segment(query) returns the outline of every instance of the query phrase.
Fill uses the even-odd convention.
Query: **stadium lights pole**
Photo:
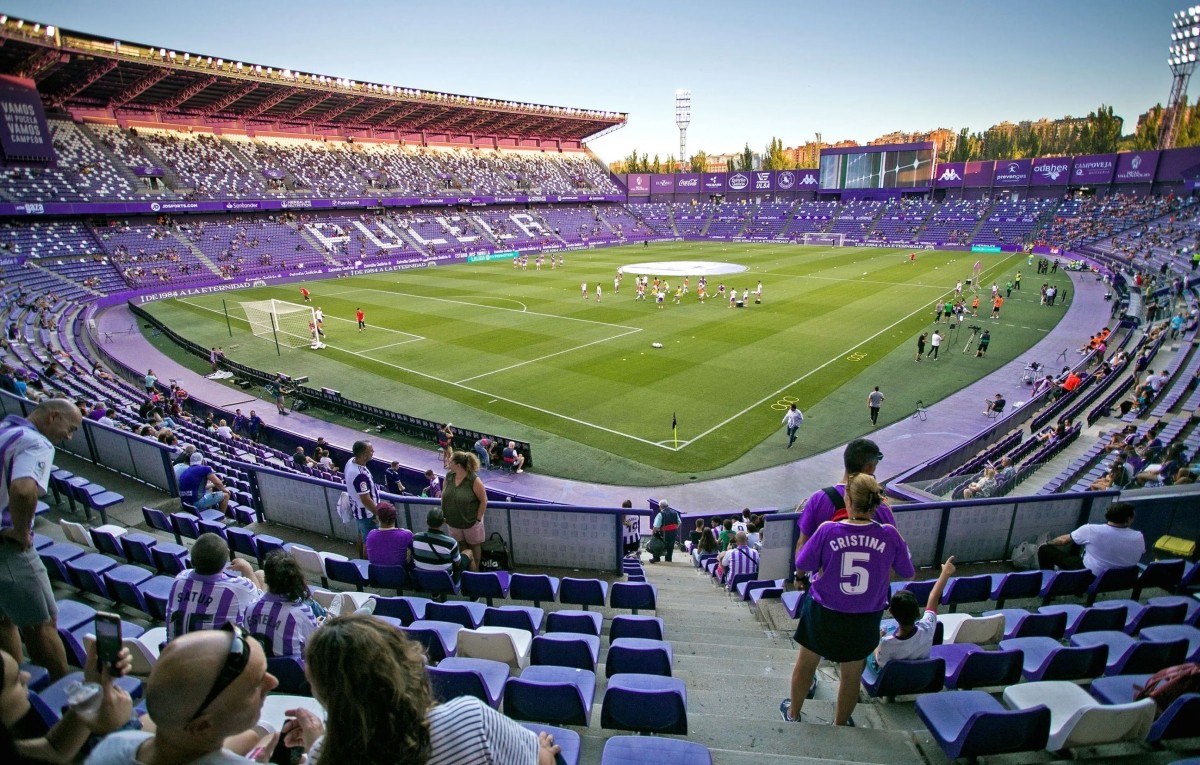
[[[1161,125],[1158,145],[1158,149],[1169,149],[1174,146],[1175,138],[1184,107],[1189,79],[1196,65],[1198,47],[1200,47],[1200,4],[1175,13],[1173,17],[1168,63],[1173,75],[1173,84]]]
[[[686,150],[686,133],[691,119],[691,90],[680,89],[675,92],[675,110],[676,124],[680,132],[680,146],[678,162],[682,165],[687,161]]]

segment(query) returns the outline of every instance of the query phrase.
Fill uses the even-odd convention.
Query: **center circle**
[[[704,276],[740,273],[748,270],[747,266],[725,262],[701,261],[661,261],[657,262],[636,263],[624,266],[623,270],[628,273],[641,274],[687,276]]]

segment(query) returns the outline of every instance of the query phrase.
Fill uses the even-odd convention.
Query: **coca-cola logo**
[[[677,188],[697,188],[699,185],[699,178],[679,178],[676,184]]]

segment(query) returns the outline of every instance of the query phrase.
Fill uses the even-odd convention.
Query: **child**
[[[943,565],[939,576],[929,596],[923,615],[919,613],[915,597],[907,590],[901,590],[892,595],[889,605],[889,611],[898,624],[893,633],[888,634],[886,629],[881,629],[881,641],[874,653],[868,657],[868,663],[872,670],[877,672],[890,660],[910,660],[925,659],[929,657],[937,621],[937,607],[948,579],[955,573],[954,558],[952,554]]]

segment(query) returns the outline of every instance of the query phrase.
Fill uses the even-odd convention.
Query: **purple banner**
[[[628,174],[627,179],[627,187],[629,195],[636,195],[643,196],[650,194],[650,180],[651,176],[648,174]]]
[[[277,180],[282,179],[286,176],[286,172],[278,169],[269,168],[262,170],[262,174],[265,178]]]
[[[1072,185],[1106,185],[1112,181],[1117,161],[1117,154],[1081,155],[1075,158],[1071,179]]]
[[[738,171],[739,172],[727,173],[726,186],[729,191],[734,192],[743,192],[751,190],[751,173],[748,171],[744,172]]]
[[[1011,160],[997,160],[995,164],[995,174],[993,178],[993,186],[1000,186],[1011,187],[1028,185],[1030,179],[1031,159],[1013,159]]]
[[[1072,157],[1035,158],[1032,163],[1031,174],[1031,186],[1063,186],[1068,185],[1071,175]]]
[[[26,260],[26,256],[20,255],[22,256],[10,256],[0,257],[0,267],[8,267],[23,266]]]
[[[381,176],[380,171],[366,170],[361,172],[363,178],[372,180],[379,179]]]
[[[1119,154],[1114,179],[1115,183],[1150,183],[1154,180],[1156,168],[1158,164],[1160,152],[1156,150],[1148,150],[1146,151],[1130,152]]]
[[[707,173],[702,176],[702,191],[706,193],[719,193],[725,191],[726,177],[727,173]]]
[[[1157,182],[1176,182],[1190,180],[1194,180],[1200,172],[1200,147],[1191,147],[1168,150],[1161,153],[1155,178]]]
[[[757,192],[766,191],[770,191],[774,189],[774,174],[770,171],[755,171],[750,173],[751,179],[751,190]]]
[[[0,203],[0,216],[32,216],[37,215],[68,216],[176,213],[225,213],[262,210],[351,209],[357,208],[474,205],[574,202],[625,202],[625,195],[582,195],[519,195],[503,197],[488,196],[371,198],[331,199],[293,199],[137,202],[115,203]]]
[[[672,174],[656,174],[651,176],[651,192],[656,194],[665,193],[673,193],[675,185],[675,176]]]
[[[795,171],[796,175],[795,187],[798,189],[815,189],[819,187],[819,169],[801,169]]]
[[[797,183],[797,175],[796,171],[790,170],[774,171],[774,184],[776,189],[782,191],[786,191],[795,190]]]
[[[34,81],[30,79],[0,75],[0,146],[9,160],[33,160],[53,163],[55,155],[41,100]]]
[[[151,167],[147,166],[143,167],[136,167],[130,167],[134,175],[141,177],[163,177],[165,173],[164,169],[159,167]]]
[[[675,185],[674,190],[676,194],[694,194],[699,193],[701,175],[698,173],[682,173],[674,176],[675,180]]]
[[[964,184],[965,162],[953,162],[951,163],[940,163],[936,166],[934,175],[936,188],[960,187]]]
[[[987,187],[992,185],[995,167],[996,162],[989,160],[984,161],[970,161],[965,163],[963,175],[964,178],[963,185],[969,187]]]

